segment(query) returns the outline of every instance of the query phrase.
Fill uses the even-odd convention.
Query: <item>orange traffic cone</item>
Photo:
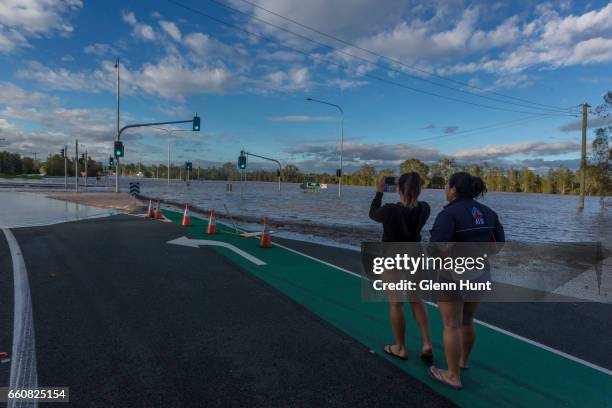
[[[155,212],[152,205],[152,200],[149,200],[149,204],[148,209],[146,216],[148,218],[155,218]]]
[[[185,208],[183,217],[182,222],[182,226],[186,226],[187,227],[192,225],[190,219],[188,205],[185,205]]]
[[[157,200],[157,208],[155,214],[155,219],[157,219],[159,220],[164,218],[160,207],[160,200]]]
[[[263,231],[261,235],[259,246],[263,248],[268,248],[272,246],[271,238],[268,224],[268,220],[267,217],[264,217],[264,226]]]
[[[214,209],[211,209],[210,214],[209,221],[206,233],[209,234],[215,234],[217,231],[216,225],[214,217]]]

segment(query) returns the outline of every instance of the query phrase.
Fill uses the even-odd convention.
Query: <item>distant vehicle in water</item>
[[[328,187],[326,183],[320,183],[315,181],[311,178],[305,178],[303,182],[300,184],[300,188],[305,191],[317,191],[323,189],[327,189],[327,186]]]

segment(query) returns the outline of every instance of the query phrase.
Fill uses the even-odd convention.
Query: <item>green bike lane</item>
[[[207,221],[192,217],[192,226],[185,229],[186,234],[194,238],[227,242],[267,263],[258,266],[227,248],[216,247],[217,251],[361,343],[399,367],[409,375],[423,382],[458,405],[466,407],[603,407],[612,406],[612,376],[484,325],[477,325],[477,344],[471,357],[470,368],[462,373],[464,390],[456,391],[437,383],[427,376],[426,367],[418,357],[420,350],[420,336],[412,319],[408,319],[407,334],[409,361],[401,361],[382,354],[382,346],[392,340],[388,316],[388,304],[361,302],[361,278],[283,247],[259,248],[257,239],[240,237],[232,228],[218,224],[218,233],[210,236],[204,233]],[[442,344],[442,325],[439,313],[435,307],[427,305],[437,365],[445,366]],[[163,214],[173,222],[180,224],[182,214],[164,209]]]

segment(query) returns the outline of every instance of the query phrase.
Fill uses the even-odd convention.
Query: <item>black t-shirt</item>
[[[420,233],[430,214],[430,206],[425,202],[419,201],[414,208],[409,208],[400,203],[388,203],[381,207],[383,194],[382,192],[377,192],[371,204],[369,215],[372,220],[379,222],[383,224],[383,242],[421,242],[421,237]]]

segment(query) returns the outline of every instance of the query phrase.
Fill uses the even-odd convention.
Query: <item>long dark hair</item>
[[[420,194],[422,181],[420,175],[416,172],[408,172],[401,175],[398,179],[398,191],[402,193],[406,201],[405,205],[410,208],[414,208],[417,204],[417,200]]]
[[[455,188],[457,193],[458,198],[465,199],[474,199],[482,196],[488,191],[484,182],[480,177],[473,176],[466,172],[456,172],[450,178],[448,184],[450,188]]]

